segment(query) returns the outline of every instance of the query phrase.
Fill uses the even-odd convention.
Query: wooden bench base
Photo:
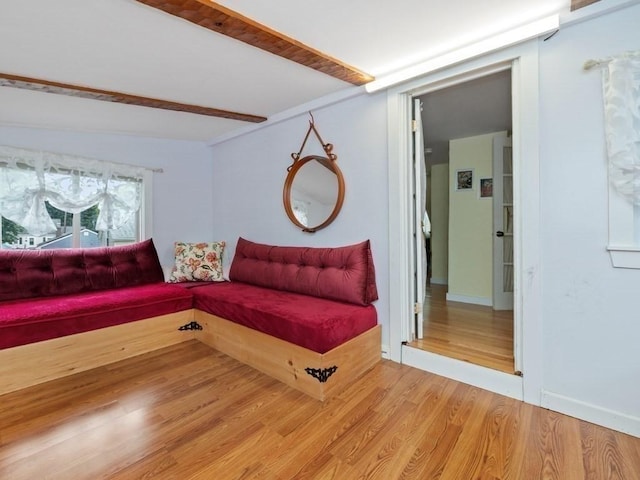
[[[195,321],[202,326],[203,330],[196,331],[195,337],[204,343],[274,378],[319,400],[324,400],[341,391],[358,377],[371,368],[381,359],[381,326],[379,325],[328,352],[321,354],[204,312],[195,309]]]
[[[0,395],[74,374],[195,338],[208,345],[274,378],[319,400],[324,400],[339,392],[381,360],[381,329],[380,325],[324,354],[318,353],[198,310],[191,309],[175,313],[7,349],[0,350]],[[203,330],[177,330],[181,326],[196,320]]]
[[[192,321],[194,309],[183,311],[119,325],[6,349],[0,350],[0,395],[31,386],[84,371],[178,343],[193,339],[193,330],[179,331],[179,327]]]

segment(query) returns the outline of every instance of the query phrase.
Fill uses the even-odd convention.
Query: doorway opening
[[[535,39],[442,69],[390,88],[387,93],[389,171],[389,211],[396,213],[389,216],[389,308],[391,315],[389,322],[388,345],[382,345],[388,357],[392,360],[501,394],[538,404],[542,383],[541,363],[544,356],[542,322],[540,259],[540,220],[539,63],[539,44]],[[418,264],[415,260],[412,237],[417,227],[412,210],[413,205],[411,127],[412,101],[415,97],[505,70],[511,70],[512,99],[513,191],[515,210],[513,219],[514,239],[514,357],[515,369],[522,372],[522,376],[507,373],[421,350],[410,346],[415,331],[414,314],[416,307],[414,266]]]
[[[513,221],[514,209],[512,157],[511,153],[512,111],[511,67],[499,71],[424,93],[413,95],[414,117],[422,142],[414,140],[414,199],[416,253],[416,307],[414,338],[407,346],[510,374],[516,373],[514,354],[514,236]]]

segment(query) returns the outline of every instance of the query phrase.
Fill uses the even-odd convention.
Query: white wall
[[[0,127],[0,144],[85,156],[115,162],[154,168],[162,168],[164,172],[153,174],[153,239],[163,265],[173,265],[173,241],[204,241],[209,239],[213,230],[213,220],[211,215],[213,166],[209,149],[204,143],[144,138],[120,135],[94,134],[26,128]]]
[[[492,306],[493,282],[493,205],[490,198],[479,198],[480,178],[492,178],[493,162],[493,133],[449,141],[449,223],[448,278],[447,299]],[[473,168],[472,190],[456,190],[456,178],[457,170],[467,170]]]
[[[607,180],[600,71],[583,71],[584,62],[640,48],[640,4],[599,18],[564,28],[547,42],[540,42],[540,160],[542,276],[544,332],[544,400],[550,407],[587,411],[596,420],[597,415],[618,417],[620,423],[640,434],[640,302],[638,298],[640,270],[618,269],[612,267],[607,250]]]
[[[375,303],[380,321],[383,326],[383,345],[388,342],[389,317],[388,296],[388,206],[386,96],[382,93],[372,96],[362,95],[336,105],[313,111],[316,126],[323,140],[334,145],[333,153],[338,156],[337,163],[344,176],[346,191],[343,207],[335,221],[324,229],[310,235],[297,229],[287,218],[283,205],[282,192],[292,152],[298,152],[308,127],[309,115],[302,115],[243,136],[213,146],[214,172],[213,197],[214,236],[230,243],[224,262],[230,262],[238,235],[256,242],[280,245],[313,246],[340,246],[354,243],[367,239],[371,241],[380,300]],[[302,155],[323,152],[312,134]]]

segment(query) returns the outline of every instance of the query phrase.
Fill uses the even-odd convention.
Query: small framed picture
[[[480,198],[488,198],[492,197],[493,193],[493,179],[491,178],[480,178]]]
[[[456,170],[456,174],[455,181],[456,181],[455,188],[456,191],[473,191],[473,169],[462,169]]]

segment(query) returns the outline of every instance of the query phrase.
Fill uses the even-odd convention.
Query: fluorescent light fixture
[[[517,44],[555,30],[559,28],[559,16],[556,14],[524,25],[471,44],[442,55],[395,72],[366,84],[365,88],[367,92],[371,93],[408,80],[473,58],[494,51]]]

